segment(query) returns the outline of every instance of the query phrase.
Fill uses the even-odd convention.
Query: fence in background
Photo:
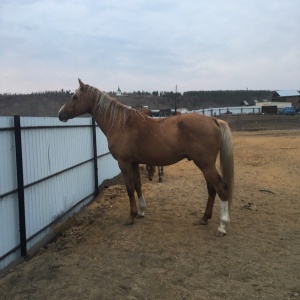
[[[106,179],[111,178],[120,173],[119,167],[109,152],[106,138],[91,118],[77,118],[66,123],[61,123],[57,118],[25,117],[14,116],[16,117],[0,117],[0,270],[20,256],[26,256],[29,249],[49,233],[53,224],[77,211],[84,205],[91,201],[98,191],[98,186]]]
[[[195,110],[194,112],[197,112],[205,115],[212,116],[217,116],[225,114],[260,114],[261,112],[261,107],[259,106],[246,106],[244,107],[232,107],[216,108],[212,108]]]

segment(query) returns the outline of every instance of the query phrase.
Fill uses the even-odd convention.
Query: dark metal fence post
[[[20,116],[16,115],[14,117],[15,139],[16,160],[17,170],[18,197],[19,217],[20,242],[21,254],[23,257],[27,256],[27,252],[26,231],[25,208],[24,197],[24,188],[23,169],[22,148],[21,131],[20,120]]]
[[[98,170],[97,153],[97,147],[96,130],[96,123],[94,118],[92,118],[92,124],[93,142],[93,153],[94,167],[94,171],[95,189],[95,197],[98,196],[99,192],[98,181]]]

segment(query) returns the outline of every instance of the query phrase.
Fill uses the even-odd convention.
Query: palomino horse
[[[146,164],[152,166],[164,166],[173,164],[185,158],[192,160],[203,173],[207,183],[208,197],[206,209],[199,223],[205,225],[212,216],[213,209],[216,193],[220,198],[220,224],[216,236],[226,236],[225,224],[230,222],[229,213],[232,200],[234,167],[233,162],[233,152],[231,132],[226,122],[215,118],[195,113],[180,115],[162,119],[153,119],[133,109],[128,108],[98,89],[85,84],[79,79],[79,87],[74,94],[59,111],[58,115],[60,120],[65,122],[70,119],[89,112],[95,119],[99,127],[107,137],[109,150],[118,163],[124,178],[130,202],[130,213],[125,225],[133,225],[135,216],[144,217],[146,204],[141,188],[141,181],[139,171],[139,164]],[[220,163],[222,174],[222,178],[215,167],[217,157],[220,151]],[[137,194],[139,206],[136,205],[135,190]]]
[[[146,169],[148,174],[148,177],[149,181],[152,181],[153,178],[155,173],[155,168],[154,166],[150,166],[146,165]],[[162,182],[163,180],[164,173],[163,166],[158,166],[157,169],[158,167],[158,172],[159,182]]]

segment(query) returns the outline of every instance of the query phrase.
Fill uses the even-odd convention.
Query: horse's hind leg
[[[133,166],[134,184],[135,191],[137,192],[139,206],[138,204],[138,212],[137,216],[141,218],[142,217],[144,217],[145,213],[146,203],[144,198],[142,194],[141,183],[140,172],[139,168],[139,164],[134,164]]]
[[[216,190],[211,186],[207,182],[208,198],[208,199],[205,211],[203,217],[200,219],[199,224],[202,225],[207,225],[208,221],[208,220],[212,218],[213,209],[216,195]]]
[[[229,209],[228,205],[229,195],[228,187],[224,183],[220,175],[214,166],[213,167],[202,170],[203,173],[207,182],[208,189],[209,195],[207,206],[207,208],[203,217],[201,220],[205,224],[209,217],[211,217],[213,208],[214,200],[216,193],[217,193],[221,200],[220,203],[220,225],[216,234],[216,236],[222,236],[226,235],[225,225],[230,222],[229,213]]]

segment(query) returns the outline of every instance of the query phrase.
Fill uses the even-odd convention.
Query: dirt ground
[[[227,237],[219,238],[214,236],[219,220],[219,200],[217,199],[213,217],[207,226],[193,225],[201,217],[205,207],[207,197],[206,186],[202,175],[192,162],[184,160],[177,164],[165,168],[164,182],[159,184],[157,175],[152,182],[147,181],[145,168],[142,167],[144,195],[148,205],[145,218],[136,220],[135,225],[127,227],[123,225],[129,211],[129,207],[125,187],[121,184],[112,185],[102,191],[95,201],[55,229],[63,232],[61,236],[32,259],[11,269],[0,281],[0,299],[95,299],[129,299],[248,299],[300,299],[300,155],[300,130],[270,130],[264,131],[233,132],[234,142],[236,174],[234,201]]]

